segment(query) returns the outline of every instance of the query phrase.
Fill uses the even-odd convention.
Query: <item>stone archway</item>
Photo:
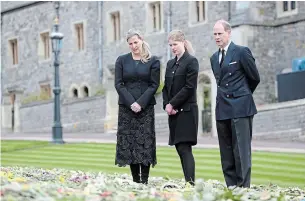
[[[70,87],[69,92],[69,98],[78,98],[79,96],[79,89],[78,85],[74,84],[73,83]]]
[[[198,88],[197,95],[199,110],[199,128],[202,128],[198,131],[204,135],[210,134],[211,130],[211,100],[210,96],[211,88],[210,79],[206,74],[202,73],[199,75],[198,82]]]
[[[105,74],[104,75],[103,87],[105,87],[106,91],[106,115],[104,123],[104,128],[106,132],[111,133],[115,133],[117,129],[117,125],[118,119],[117,120],[118,112],[118,97],[114,84],[114,80],[115,66],[113,65],[108,65],[104,70]]]
[[[198,82],[197,97],[198,101],[199,117],[199,134],[204,133],[204,129],[206,132],[207,130],[208,129],[203,127],[203,123],[206,126],[210,125],[209,132],[213,136],[217,136],[216,124],[215,115],[216,100],[217,88],[216,81],[213,74],[212,70],[205,70],[200,72],[199,73]],[[208,115],[206,116],[202,114],[208,114],[206,113],[210,112],[209,122],[205,122]]]
[[[91,95],[91,88],[88,83],[82,83],[80,87],[79,93],[79,97],[83,98],[88,97]]]
[[[2,98],[1,109],[1,121],[2,131],[7,132],[20,132],[20,118],[19,109],[21,104],[21,100],[23,95],[23,89],[15,88],[11,88],[13,89],[7,89],[7,92],[4,93]]]

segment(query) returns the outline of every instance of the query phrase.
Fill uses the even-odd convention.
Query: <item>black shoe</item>
[[[194,186],[195,186],[195,182],[191,181],[187,181],[185,186],[189,185]]]

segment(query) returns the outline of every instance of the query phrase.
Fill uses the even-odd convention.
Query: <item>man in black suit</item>
[[[212,68],[217,84],[216,111],[216,123],[220,149],[222,168],[224,176],[227,186],[250,187],[251,167],[251,151],[252,129],[253,116],[258,113],[252,95],[260,81],[260,77],[256,66],[255,61],[249,48],[237,45],[230,40],[231,32],[231,27],[229,23],[223,20],[218,20],[213,28],[214,38],[219,48],[212,56],[210,60]]]

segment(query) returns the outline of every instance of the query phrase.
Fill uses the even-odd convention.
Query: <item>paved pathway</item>
[[[305,142],[287,142],[272,140],[255,140],[255,138],[252,142],[252,151],[267,151],[284,152],[305,153]],[[110,143],[116,143],[116,133],[63,133],[63,137],[64,141],[68,143],[85,142]],[[6,133],[2,132],[1,135],[1,140],[31,140],[52,141],[52,134],[46,133]],[[218,139],[213,137],[205,136],[198,136],[198,144],[194,147],[201,148],[218,148]],[[168,146],[167,144],[168,140],[168,136],[157,136],[157,145],[162,146]]]

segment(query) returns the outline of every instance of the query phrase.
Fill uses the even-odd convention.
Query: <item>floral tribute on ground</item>
[[[100,201],[104,200],[119,201],[142,201],[146,200],[153,201],[217,201],[221,200],[226,201],[266,200],[273,201],[281,201],[290,200],[294,201],[305,200],[305,189],[297,188],[282,188],[272,184],[268,185],[253,185],[248,189],[239,188],[231,189],[227,189],[223,184],[216,180],[206,180],[198,179],[195,187],[185,185],[184,180],[172,179],[157,177],[150,177],[148,185],[134,183],[130,175],[126,174],[107,174],[100,172],[88,172],[59,169],[45,169],[30,167],[1,167],[1,200],[6,201],[66,201],[70,200],[77,201]]]

